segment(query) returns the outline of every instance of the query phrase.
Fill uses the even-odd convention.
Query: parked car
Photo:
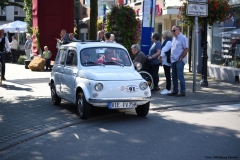
[[[151,92],[147,82],[142,77],[134,68],[132,61],[126,48],[119,44],[115,43],[89,42],[71,42],[71,43],[63,45],[59,48],[52,71],[49,86],[50,84],[52,103],[55,105],[60,105],[62,99],[63,99],[76,104],[81,119],[87,119],[90,115],[92,106],[99,107],[107,107],[110,109],[117,109],[124,108],[126,109],[135,108],[137,115],[144,117],[148,114],[150,103]]]

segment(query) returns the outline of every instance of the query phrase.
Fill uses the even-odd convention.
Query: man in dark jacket
[[[1,76],[2,80],[6,80],[5,77],[5,60],[6,62],[5,57],[5,52],[9,53],[10,49],[10,46],[8,38],[4,36],[4,30],[0,28],[0,53],[1,57],[2,69]]]

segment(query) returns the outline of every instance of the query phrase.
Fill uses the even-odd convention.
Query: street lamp
[[[207,62],[208,58],[207,51],[207,42],[208,44],[207,39],[207,17],[204,17],[204,23],[202,37],[202,80],[200,81],[200,85],[206,87],[208,86],[207,75]]]

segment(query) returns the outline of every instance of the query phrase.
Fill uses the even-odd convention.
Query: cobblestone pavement
[[[6,77],[7,81],[3,81],[3,85],[0,89],[0,158],[5,149],[33,138],[56,130],[62,128],[74,125],[74,124],[83,123],[99,118],[96,116],[87,121],[83,121],[77,116],[77,111],[74,105],[64,101],[60,106],[51,105],[50,92],[48,84],[50,72],[33,72],[30,70],[26,69],[21,65],[7,63],[6,66]],[[240,85],[216,80],[210,78],[208,79],[209,87],[200,87],[199,83],[201,76],[197,76],[196,92],[192,92],[192,74],[187,72],[185,73],[187,89],[186,97],[170,97],[165,95],[161,95],[157,92],[152,93],[151,109],[156,111],[164,108],[173,107],[177,107],[192,106],[200,104],[221,103],[240,102]],[[160,82],[159,84],[161,89],[165,89],[165,79],[163,74],[162,66],[159,73],[160,75]],[[114,115],[117,112],[110,112],[110,115]]]

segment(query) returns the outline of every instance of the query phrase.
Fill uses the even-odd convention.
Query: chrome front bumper
[[[143,101],[147,102],[151,100],[151,97],[136,97],[134,98],[116,98],[118,99],[114,98],[109,98],[95,99],[91,98],[87,99],[90,100],[87,102],[92,103],[99,103],[114,102],[128,102],[135,101],[139,101],[143,102]]]

